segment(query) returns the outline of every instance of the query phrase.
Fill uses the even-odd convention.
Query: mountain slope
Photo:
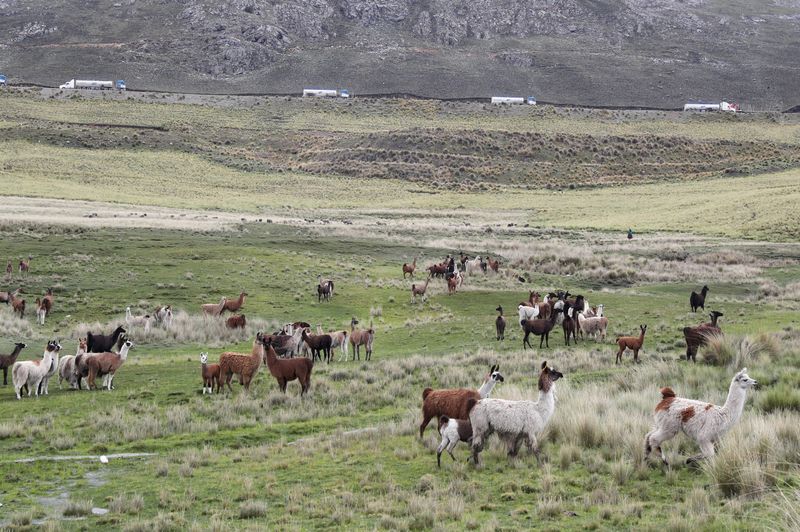
[[[305,85],[347,87],[358,93],[404,92],[437,97],[468,97],[504,93],[536,96],[542,100],[600,105],[678,106],[689,97],[726,98],[759,109],[780,109],[797,104],[800,2],[796,0],[766,0],[762,3],[715,0],[458,0],[310,0],[297,2],[256,0],[96,0],[77,3],[66,1],[0,0],[0,68],[13,79],[53,85],[72,77],[126,78],[130,87],[189,92],[298,92]]]

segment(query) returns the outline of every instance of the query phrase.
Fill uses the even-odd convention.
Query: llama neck
[[[43,357],[40,368],[42,368],[45,372],[49,371],[51,363],[53,359],[52,356],[52,352],[48,351],[45,351]]]
[[[254,361],[256,369],[259,367],[264,356],[263,345],[257,340],[254,344],[253,349],[251,355],[251,359]]]
[[[127,357],[130,346],[126,344],[125,343],[120,350],[119,354],[120,360],[125,361]]]
[[[540,391],[539,398],[534,407],[539,414],[543,422],[546,424],[554,413],[555,407],[555,384],[551,384],[549,390],[545,391]]]
[[[740,387],[736,382],[732,382],[729,391],[725,404],[722,406],[721,411],[726,420],[725,429],[727,429],[738,421],[742,414],[746,398],[746,390]]]
[[[485,381],[479,389],[478,392],[481,398],[488,398],[496,383],[496,381],[490,377]]]

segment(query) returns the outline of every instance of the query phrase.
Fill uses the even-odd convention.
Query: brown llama
[[[300,396],[304,395],[310,389],[310,379],[313,368],[313,361],[304,357],[300,358],[282,359],[278,358],[274,349],[271,344],[267,342],[265,351],[264,360],[271,374],[277,381],[281,392],[286,393],[287,383],[296,379],[298,380],[301,386]]]
[[[16,361],[22,349],[26,348],[28,346],[24,343],[16,343],[14,349],[10,354],[6,354],[0,355],[0,367],[3,371],[3,386],[7,385],[7,377],[8,369],[12,367]]]
[[[570,315],[569,311],[571,307],[569,304],[565,304],[563,310],[564,320],[563,318],[562,327],[566,345],[570,345],[570,337],[571,335],[576,345],[577,343],[576,331],[577,327],[577,318]]]
[[[227,297],[222,297],[219,303],[215,304],[202,304],[201,308],[203,315],[212,316],[219,316],[222,312],[227,302]]]
[[[307,330],[303,329],[301,334],[303,340],[308,346],[312,354],[312,361],[318,358],[322,361],[324,356],[325,363],[330,363],[331,355],[332,338],[329,334],[309,335]]]
[[[24,318],[25,306],[26,308],[26,303],[24,299],[17,298],[13,293],[11,296],[10,302],[14,313],[18,313],[20,318],[20,319]]]
[[[523,340],[523,350],[526,346],[533,348],[529,340],[529,335],[533,334],[540,337],[540,345],[539,347],[541,350],[543,342],[549,349],[549,334],[555,325],[558,313],[552,311],[549,319],[538,319],[526,320],[522,322],[522,328],[525,334]]]
[[[251,383],[261,365],[264,354],[264,347],[262,341],[263,334],[258,332],[252,348],[251,355],[233,352],[226,352],[221,355],[219,360],[220,370],[220,385],[224,387],[226,385],[232,393],[232,388],[230,384],[233,374],[237,374],[242,385],[248,390]]]
[[[411,302],[416,304],[416,297],[421,296],[424,302],[426,292],[431,276],[429,275],[426,280],[425,284],[420,286],[416,285],[417,284],[412,284],[411,289]]]
[[[723,316],[723,312],[713,311],[709,314],[711,321],[694,327],[683,327],[683,334],[687,345],[686,354],[686,360],[696,362],[696,355],[699,347],[706,344],[710,336],[723,334],[717,323],[718,318]]]
[[[496,329],[496,337],[498,341],[504,340],[504,334],[506,326],[506,321],[503,315],[503,310],[502,306],[497,306],[496,310],[499,314],[495,321]]]
[[[215,387],[218,394],[220,391],[220,368],[219,364],[208,364],[208,352],[203,352],[200,357],[201,365],[201,373],[203,381],[203,394],[207,393],[212,394]]]
[[[353,360],[360,359],[360,346],[364,346],[366,351],[365,356],[365,361],[370,361],[373,350],[374,330],[370,322],[370,328],[366,330],[359,329],[355,329],[355,327],[359,322],[354,316],[351,320],[351,325],[350,342],[354,350]]]
[[[234,329],[239,328],[244,329],[246,325],[246,318],[243,314],[241,315],[234,315],[230,317],[226,320],[226,327],[230,329]]]
[[[233,300],[227,299],[224,304],[220,311],[220,315],[226,310],[233,313],[237,312],[244,304],[245,299],[248,295],[246,292],[242,291],[237,299]]]
[[[552,310],[552,303],[549,302],[549,296],[545,301],[541,301],[541,296],[538,292],[530,291],[528,300],[520,302],[519,305],[531,307],[538,309],[538,313],[537,317],[540,319],[546,319],[549,317]]]
[[[639,359],[638,355],[639,351],[642,347],[647,327],[647,325],[640,325],[641,334],[638,337],[626,336],[617,337],[616,342],[619,347],[619,350],[616,355],[616,364],[619,364],[622,360],[622,355],[626,349],[632,349],[634,356],[634,362],[639,364]]]
[[[113,380],[118,369],[123,365],[127,358],[128,352],[133,345],[133,341],[127,340],[123,345],[119,353],[108,352],[104,353],[100,353],[87,357],[85,363],[88,370],[88,374],[87,381],[89,389],[97,388],[95,381],[98,376],[105,376],[104,384],[107,390],[113,390]]]
[[[32,258],[32,257],[29,256],[27,261],[21,259],[19,263],[19,272],[24,272],[26,273],[30,271],[30,262]]]
[[[12,296],[17,296],[23,291],[19,288],[13,292],[0,291],[0,303],[10,304]]]
[[[53,293],[52,288],[48,288],[45,295],[42,300],[42,304],[44,307],[46,316],[50,314],[52,310],[54,301],[54,297]]]
[[[487,261],[489,269],[495,273],[499,272],[500,261],[498,260],[493,260],[489,257],[487,255]]]
[[[6,273],[8,278],[10,278],[12,274],[13,270],[13,268],[11,260],[8,260],[7,262]]]
[[[411,264],[404,263],[402,267],[403,275],[404,280],[408,274],[413,280],[416,267],[417,258],[416,256]]]
[[[699,294],[693,291],[691,292],[690,297],[690,303],[691,311],[696,312],[698,308],[702,308],[704,311],[704,305],[707,293],[709,289],[707,285],[704,285],[701,290]]]
[[[45,321],[45,318],[47,314],[45,305],[40,298],[36,298],[35,303],[36,312],[37,318],[37,324],[44,325]]]
[[[454,274],[447,278],[448,291],[448,295],[456,293],[457,287],[459,283],[459,277]]]

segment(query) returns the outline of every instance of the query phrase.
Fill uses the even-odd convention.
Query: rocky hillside
[[[298,92],[303,86],[316,85],[351,88],[356,94],[398,92],[443,97],[466,97],[499,94],[535,95],[541,100],[602,105],[678,106],[689,97],[726,98],[757,109],[778,109],[797,105],[800,0],[552,0],[308,0],[298,1],[248,0],[51,0],[0,0],[0,69],[13,80],[53,85],[72,77],[125,78],[130,87],[187,92]]]

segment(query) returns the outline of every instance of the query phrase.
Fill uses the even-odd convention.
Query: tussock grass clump
[[[268,509],[266,502],[249,500],[240,504],[239,511],[239,519],[251,519],[266,516]]]
[[[109,506],[112,512],[122,514],[137,514],[141,512],[144,507],[144,497],[140,494],[134,494],[130,495],[126,494],[121,494],[116,496],[110,501]]]
[[[706,343],[702,348],[701,356],[707,363],[717,366],[725,366],[731,368],[742,368],[757,360],[759,354],[766,351],[767,347],[771,349],[776,348],[771,341],[767,344],[747,336],[743,337],[737,336],[727,336],[720,334],[709,334]]]
[[[84,517],[90,515],[93,505],[93,500],[83,501],[70,500],[63,511],[63,515],[66,517]]]

